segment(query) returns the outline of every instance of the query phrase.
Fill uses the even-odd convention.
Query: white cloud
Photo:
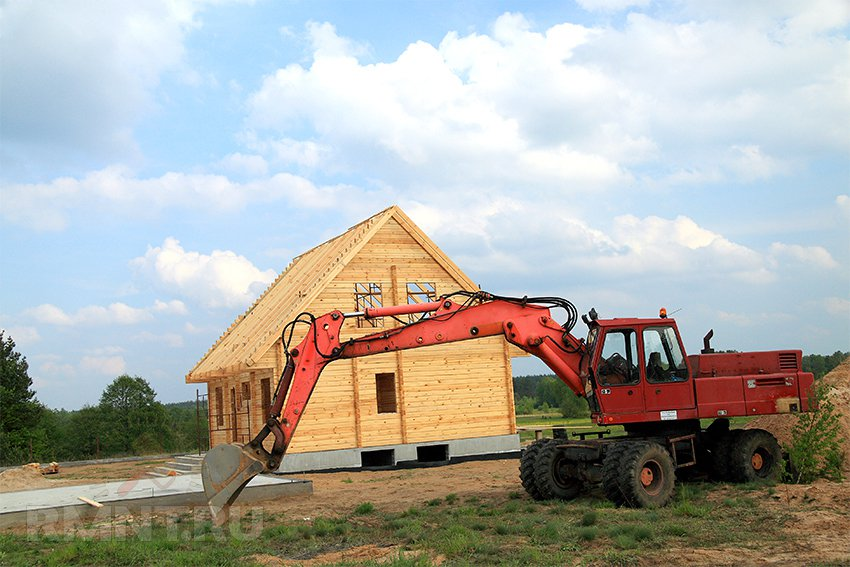
[[[46,360],[38,365],[38,372],[40,376],[60,377],[65,378],[77,375],[77,368],[71,364],[62,362],[60,358],[55,356],[40,357]],[[50,383],[45,379],[41,379],[45,385]],[[38,379],[35,377],[34,382]]]
[[[18,348],[24,347],[40,341],[41,337],[38,331],[35,327],[25,326],[12,326],[2,329],[6,338],[11,337],[15,342]]]
[[[249,155],[238,153],[229,154],[220,160],[219,167],[226,171],[251,177],[261,177],[267,175],[268,171],[268,164],[263,156],[255,155]]]
[[[253,301],[278,274],[273,270],[260,270],[246,258],[231,251],[214,250],[210,255],[185,250],[176,239],[168,237],[161,246],[149,247],[145,255],[132,260],[131,265],[158,287],[209,307],[243,307]]]
[[[167,208],[179,208],[197,213],[221,213],[237,211],[252,203],[270,202],[283,200],[308,208],[323,208],[335,206],[340,194],[349,192],[346,186],[318,187],[305,178],[286,173],[244,183],[235,182],[222,175],[169,173],[153,178],[137,178],[127,169],[120,166],[112,166],[92,172],[80,179],[61,178],[45,183],[29,183],[11,184],[2,188],[4,206],[0,210],[0,215],[10,222],[38,230],[55,231],[67,228],[74,214],[97,212],[105,215],[122,214],[133,219],[143,215],[154,215]]]
[[[3,4],[3,62],[0,80],[3,85],[3,102],[0,120],[3,124],[4,148],[15,157],[26,156],[29,160],[40,154],[46,160],[92,152],[109,155],[127,155],[136,151],[131,129],[155,107],[154,91],[165,71],[180,69],[184,61],[186,33],[196,26],[194,16],[201,2],[156,0],[143,2],[125,1],[94,3],[83,0],[35,2],[12,0]]]
[[[111,356],[107,357],[89,356],[85,356],[80,360],[79,367],[80,372],[85,373],[89,373],[112,376],[118,376],[125,373],[126,369],[126,362],[122,356]]]
[[[838,263],[826,249],[820,246],[812,246],[792,245],[776,242],[770,245],[770,252],[778,264],[788,260],[818,268],[827,269],[832,269],[838,267]]]
[[[58,306],[51,304],[45,304],[26,310],[25,314],[35,320],[41,323],[59,326],[78,326],[134,325],[147,321],[153,320],[155,313],[183,315],[188,312],[182,301],[174,300],[167,302],[156,300],[153,306],[142,308],[133,307],[121,302],[113,303],[107,306],[91,305],[83,307],[72,313],[68,313]]]
[[[248,100],[248,130],[258,150],[271,157],[276,141],[282,140],[290,161],[321,168],[378,169],[391,183],[441,186],[461,178],[469,185],[505,189],[520,183],[529,190],[556,182],[568,191],[614,187],[632,182],[634,168],[643,168],[640,178],[666,182],[684,178],[691,183],[726,181],[751,182],[794,171],[825,152],[850,151],[850,102],[844,94],[850,69],[843,43],[827,35],[847,18],[835,1],[822,4],[751,8],[751,17],[737,18],[738,6],[727,5],[692,20],[667,6],[652,15],[632,12],[623,26],[591,28],[566,22],[538,32],[521,14],[506,14],[497,19],[490,35],[448,33],[437,47],[423,42],[411,43],[395,61],[376,64],[359,63],[357,50],[329,24],[308,26],[313,58],[309,66],[291,64],[269,75]],[[625,0],[585,2],[587,9],[618,10],[644,3]],[[812,21],[807,33],[785,34],[798,21]],[[684,13],[699,11],[698,4],[681,6]],[[305,132],[303,139],[292,139],[292,132]],[[326,152],[306,152],[317,147],[333,149]]]
[[[843,316],[845,317],[850,316],[850,299],[835,297],[829,297],[824,299],[824,306],[827,313],[836,316]]]
[[[632,215],[623,215],[596,226],[575,215],[569,206],[550,202],[537,205],[501,199],[495,199],[478,209],[459,207],[455,213],[420,203],[405,207],[415,222],[444,247],[455,251],[453,255],[465,269],[492,276],[508,273],[522,275],[545,274],[552,279],[603,281],[626,278],[666,279],[670,282],[732,280],[755,284],[764,284],[776,280],[767,256],[708,229],[685,215],[670,219],[652,216],[642,218]]]
[[[736,173],[739,178],[749,181],[773,177],[775,175],[784,173],[788,171],[788,166],[780,162],[776,159],[763,153],[760,147],[756,145],[752,145],[742,146],[736,145],[731,148],[731,156],[729,162],[729,167]]]
[[[73,318],[66,313],[60,308],[51,304],[43,304],[28,310],[28,314],[36,320],[42,323],[65,326],[74,324]]]
[[[179,300],[172,300],[165,302],[156,299],[152,310],[156,311],[156,312],[179,315],[184,315],[188,314],[188,310],[183,302]]]

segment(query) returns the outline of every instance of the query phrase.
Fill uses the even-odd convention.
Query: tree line
[[[574,395],[570,389],[559,379],[552,375],[528,375],[513,377],[515,410],[517,415],[528,415],[538,413],[558,413],[564,417],[584,417],[589,416],[589,410],[585,400]],[[811,354],[802,356],[802,367],[804,371],[813,373],[817,381],[850,356],[850,352],[837,351],[830,355],[823,355]]]
[[[198,423],[195,401],[163,404],[156,400],[156,393],[147,381],[138,376],[120,375],[104,389],[97,405],[87,405],[79,410],[50,409],[38,401],[33,390],[26,359],[16,351],[13,339],[0,330],[0,465],[16,465],[29,462],[70,461],[124,456],[198,451],[199,442],[204,449],[209,445],[207,410],[202,409]]]

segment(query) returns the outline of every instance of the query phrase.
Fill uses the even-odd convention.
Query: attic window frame
[[[375,374],[376,392],[376,399],[377,413],[381,414],[398,413],[396,385],[396,375],[392,372],[380,373]]]
[[[436,285],[434,282],[406,282],[407,304],[420,304],[429,302],[433,302],[437,300]],[[414,322],[427,317],[429,314],[411,314],[407,316],[410,323]]]
[[[361,312],[368,308],[383,307],[383,297],[382,284],[378,283],[354,283],[355,305],[355,311]],[[367,319],[363,317],[357,317],[357,328],[374,327],[384,327],[384,320],[381,316],[380,318]]]

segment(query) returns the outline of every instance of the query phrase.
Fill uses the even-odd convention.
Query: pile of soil
[[[52,483],[48,480],[44,478],[39,469],[31,466],[24,466],[16,468],[8,469],[0,473],[0,492],[9,492],[36,489],[52,487]]]
[[[845,457],[843,471],[850,476],[850,358],[848,358],[822,378],[823,382],[832,386],[828,396],[840,416],[841,431],[839,436],[843,441]],[[746,428],[759,428],[771,432],[779,441],[782,446],[790,443],[792,429],[797,420],[796,416],[789,414],[776,415],[762,416],[751,421],[747,424]]]

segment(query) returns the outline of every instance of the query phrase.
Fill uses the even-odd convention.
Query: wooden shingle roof
[[[326,287],[389,220],[393,219],[407,231],[435,261],[465,289],[472,291],[478,288],[398,206],[393,206],[352,227],[344,233],[317,246],[295,258],[244,314],[237,318],[186,376],[186,383],[201,382],[232,375],[251,369],[277,340],[284,325],[309,306]]]

